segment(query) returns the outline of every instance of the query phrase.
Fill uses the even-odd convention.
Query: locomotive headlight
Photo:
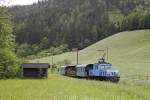
[[[114,72],[116,76],[119,76],[119,73],[120,72],[116,71]]]

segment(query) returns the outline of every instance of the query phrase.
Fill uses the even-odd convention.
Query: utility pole
[[[51,71],[53,74],[54,66],[53,67],[54,60],[53,62],[54,59],[53,52],[51,52],[51,63],[52,63],[51,67]]]
[[[76,56],[77,64],[79,63],[79,53],[78,48],[73,48],[72,51],[75,52],[76,52]]]
[[[78,63],[78,55],[79,57],[78,52],[78,47],[76,53],[77,51],[77,65]]]
[[[53,52],[51,56],[52,56],[51,60],[52,60],[51,64],[52,62],[52,68],[53,66]]]
[[[54,60],[52,59],[54,59],[53,52],[48,52],[48,56],[51,56],[51,72],[53,72],[53,64]]]

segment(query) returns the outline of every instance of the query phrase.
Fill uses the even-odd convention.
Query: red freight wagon
[[[76,65],[68,65],[66,68],[67,72],[67,76],[75,77],[76,75]]]

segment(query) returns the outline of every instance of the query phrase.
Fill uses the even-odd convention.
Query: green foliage
[[[131,30],[144,29],[149,29],[150,27],[150,10],[145,10],[147,11],[141,11],[133,12],[130,14],[125,18],[123,20],[121,24],[120,30],[121,29],[123,31],[127,30]]]
[[[64,60],[57,62],[56,66],[57,65],[59,66],[57,67],[64,66],[71,64],[71,61],[67,59],[64,59]]]
[[[62,44],[68,44],[68,48],[71,49],[75,47],[83,48],[94,42],[107,36],[108,35],[101,37],[101,35],[104,31],[105,34],[110,33],[108,34],[114,33],[114,31],[111,32],[103,29],[112,27],[111,26],[107,14],[105,14],[105,9],[103,1],[97,1],[99,0],[93,1],[89,0],[89,1],[85,0],[81,1],[80,0],[76,0],[70,1],[66,0],[59,2],[57,1],[59,0],[52,1],[54,0],[50,0],[48,1],[40,2],[37,4],[29,6],[25,6],[21,7],[17,6],[13,7],[10,9],[13,14],[14,18],[13,20],[15,24],[15,29],[14,33],[16,34],[16,39],[19,44],[27,43],[30,44],[40,44],[40,48],[46,49],[52,47],[56,47]]]
[[[52,47],[48,49],[37,53],[37,57],[43,57],[47,56],[56,55],[60,54],[64,52],[68,52],[69,50],[68,51],[68,47],[65,43],[64,45],[61,45],[57,47]]]
[[[61,45],[57,47],[52,47],[48,49],[46,49],[44,50],[36,45],[24,44],[23,44],[18,47],[17,48],[17,54],[20,58],[23,57],[23,58],[25,61],[25,62],[32,59],[43,58],[41,57],[56,55],[60,54],[64,52],[68,52],[69,50],[67,45],[65,44]]]
[[[15,44],[14,37],[12,34],[12,27],[10,21],[9,15],[7,10],[5,9],[7,8],[1,7],[0,8],[0,71],[1,75],[0,73],[0,78],[5,78],[16,77],[18,73],[19,65],[18,67],[18,63],[14,50],[15,52],[14,48]]]
[[[35,54],[41,49],[36,45],[30,45],[26,43],[24,44],[23,44],[18,47],[17,48],[17,55],[20,57],[26,57],[26,56]]]
[[[10,7],[10,11],[13,15],[14,29],[14,33],[16,36],[16,42],[20,45],[27,43],[29,45],[37,45],[40,49],[36,52],[40,52],[42,48],[43,49],[55,48],[55,51],[60,53],[54,53],[57,54],[62,53],[58,47],[63,44],[67,44],[68,49],[77,48],[82,49],[98,41],[116,33],[120,31],[126,30],[141,29],[149,28],[149,13],[148,15],[149,10],[145,12],[150,6],[150,2],[147,0],[69,0],[44,0],[36,4],[24,6],[18,6]],[[138,15],[137,12],[141,12]],[[29,56],[32,53],[28,53]]]
[[[49,41],[47,37],[44,37],[41,41],[40,45],[42,49],[43,48],[48,48],[48,41]]]
[[[5,78],[9,78],[12,77],[12,78],[17,76],[18,75],[19,67],[19,61],[15,60],[17,59],[15,54],[13,54],[15,53],[9,50],[10,49],[6,49],[2,48],[4,49],[0,49],[0,58],[1,56],[0,61],[0,69],[4,69],[0,71],[3,71],[4,73],[3,79],[5,76]]]
[[[69,47],[65,44],[63,45],[61,45],[57,47],[51,47],[48,52],[52,54],[50,55],[54,54],[53,55],[61,54],[61,53],[69,51],[68,48]]]

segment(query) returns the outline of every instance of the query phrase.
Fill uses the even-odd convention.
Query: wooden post
[[[78,63],[78,55],[79,57],[78,52],[78,48],[77,51],[77,65]]]
[[[48,69],[46,69],[46,78],[48,78]]]
[[[52,62],[51,69],[52,74],[53,72],[53,52],[52,54],[52,60],[51,64]]]
[[[75,52],[76,52],[76,56],[77,64],[79,63],[79,53],[78,48],[73,48],[72,51]]]

